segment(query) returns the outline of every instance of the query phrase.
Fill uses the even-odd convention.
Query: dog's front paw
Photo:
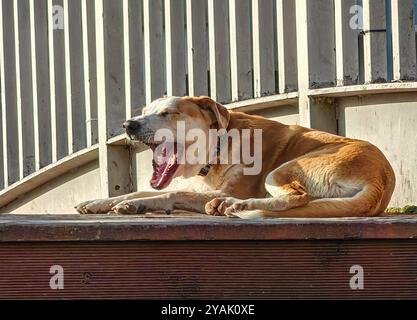
[[[149,210],[145,204],[139,201],[122,201],[110,209],[116,213],[121,214],[142,214]]]
[[[117,203],[115,200],[105,199],[99,199],[97,200],[91,200],[81,203],[74,207],[80,214],[105,214],[109,212],[113,206]]]
[[[225,197],[221,198],[215,198],[205,204],[205,210],[208,215],[219,216],[227,216],[234,217],[233,213],[234,211],[228,209],[231,209],[235,204],[237,209],[238,208],[242,202],[242,200],[236,198],[230,197]]]
[[[231,217],[239,217],[235,214],[238,212],[244,211],[249,209],[247,202],[243,201],[240,201],[233,203],[231,206],[227,207],[224,213],[226,216]]]

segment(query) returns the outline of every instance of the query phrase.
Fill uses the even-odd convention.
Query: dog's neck
[[[209,163],[202,168],[201,168],[198,174],[198,175],[203,177],[207,176],[209,172],[213,165],[213,163]],[[220,155],[221,145],[222,137],[219,139],[218,140],[216,148],[216,154],[214,158],[217,159],[218,159]]]

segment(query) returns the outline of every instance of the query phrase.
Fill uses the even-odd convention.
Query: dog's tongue
[[[170,182],[175,172],[178,167],[177,160],[177,155],[175,145],[171,145],[168,149],[166,147],[159,151],[159,149],[152,148],[154,153],[153,164],[153,174],[150,183],[153,188],[159,190],[165,188]]]

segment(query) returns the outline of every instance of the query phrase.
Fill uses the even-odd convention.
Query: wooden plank
[[[414,2],[413,0],[391,0],[392,16],[392,36],[393,58],[393,76],[394,80],[416,80],[417,75],[416,62],[416,47]]]
[[[251,41],[251,26],[250,21],[251,17],[250,8],[250,0],[229,0],[229,17],[230,39],[230,47],[231,81],[232,101],[237,101],[252,98],[253,96],[253,75],[252,64]]]
[[[417,299],[417,293],[415,264],[417,247],[415,239],[403,240],[381,240],[355,241],[343,238],[335,241],[164,241],[61,243],[4,243],[0,248],[0,259],[7,262],[0,265],[0,298],[5,299],[133,299],[147,300],[154,299],[167,300],[184,299],[203,300],[192,303],[207,311],[206,300],[272,300],[266,302],[240,305],[237,301],[229,304],[231,310],[253,310],[257,318],[270,318],[268,307],[282,311],[281,305],[292,314],[299,314],[307,309],[281,300],[319,299],[338,300]],[[152,302],[136,303],[138,311],[143,306],[150,311],[150,319],[155,319],[162,309]],[[64,290],[51,290],[50,284],[54,284],[61,274],[63,278]],[[343,314],[353,317],[357,310],[353,308],[340,308]],[[362,277],[365,290],[352,290],[352,283],[359,283]],[[55,274],[56,270],[50,268],[57,265],[62,267],[61,273]],[[388,308],[383,307],[374,310],[382,315]],[[162,305],[172,307],[165,300]],[[262,228],[257,228],[258,233],[262,234]],[[192,316],[188,316],[174,318],[185,319]],[[245,317],[236,315],[239,320]]]
[[[208,33],[206,27],[207,20],[206,15],[207,3],[203,0],[187,0],[186,5],[187,35],[188,76],[188,94],[192,96],[207,95],[209,94],[208,85]]]
[[[294,41],[296,35],[295,2],[292,0],[277,0],[276,4],[277,16],[277,34],[278,66],[279,92],[282,93],[296,91],[298,86],[297,79],[297,52],[296,41]]]
[[[14,41],[15,43],[15,33],[13,19],[13,1],[3,1],[2,16],[2,42],[3,46],[2,71],[4,69],[2,90],[5,96],[2,104],[3,110],[3,142],[5,162],[5,172],[7,172],[7,183],[11,184],[19,180],[19,168],[18,133],[18,129],[16,83],[16,55]]]
[[[130,68],[131,98],[131,114],[138,115],[146,102],[145,95],[145,73],[144,50],[144,34],[142,1],[133,0],[129,0],[129,30],[135,30],[135,32],[129,32],[130,54]]]
[[[274,34],[273,15],[274,15],[273,4],[272,0],[252,0],[252,23],[253,45],[253,57],[254,79],[254,97],[260,97],[275,94],[275,89],[274,38]]]
[[[386,82],[388,77],[387,72],[387,53],[386,44],[387,46],[386,32],[385,0],[363,0],[363,29],[364,37],[363,35],[364,43],[364,79],[365,83]]]
[[[186,95],[186,61],[185,57],[186,53],[185,42],[185,0],[165,0],[164,4],[165,16],[165,35],[166,67],[167,89],[167,96],[182,96]]]
[[[336,79],[337,85],[343,86],[344,85],[353,85],[359,83],[359,53],[358,42],[359,30],[352,27],[350,21],[352,18],[352,13],[350,9],[356,5],[356,0],[335,0],[334,4],[335,8],[335,37],[336,59]]]
[[[145,68],[146,103],[148,104],[152,101],[164,95],[166,92],[164,60],[164,52],[163,25],[163,4],[162,0],[144,0],[143,4],[144,24],[144,37],[145,59]]]
[[[361,218],[312,218],[308,219],[294,218],[247,220],[216,217],[180,211],[176,211],[170,215],[159,214],[129,215],[81,215],[77,214],[57,215],[34,215],[4,214],[0,215],[0,231],[2,235],[1,241],[105,241],[162,240],[303,240],[309,239],[322,240],[357,239],[417,239],[417,218],[410,216]]]

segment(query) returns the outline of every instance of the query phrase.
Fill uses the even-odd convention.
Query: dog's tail
[[[355,195],[348,198],[326,198],[313,200],[303,206],[293,208],[283,211],[271,211],[259,210],[241,211],[232,214],[236,216],[245,219],[266,218],[321,218],[344,217],[357,217],[376,216],[382,214],[388,205],[392,192],[393,191],[382,188],[376,184],[372,184],[367,186]]]

